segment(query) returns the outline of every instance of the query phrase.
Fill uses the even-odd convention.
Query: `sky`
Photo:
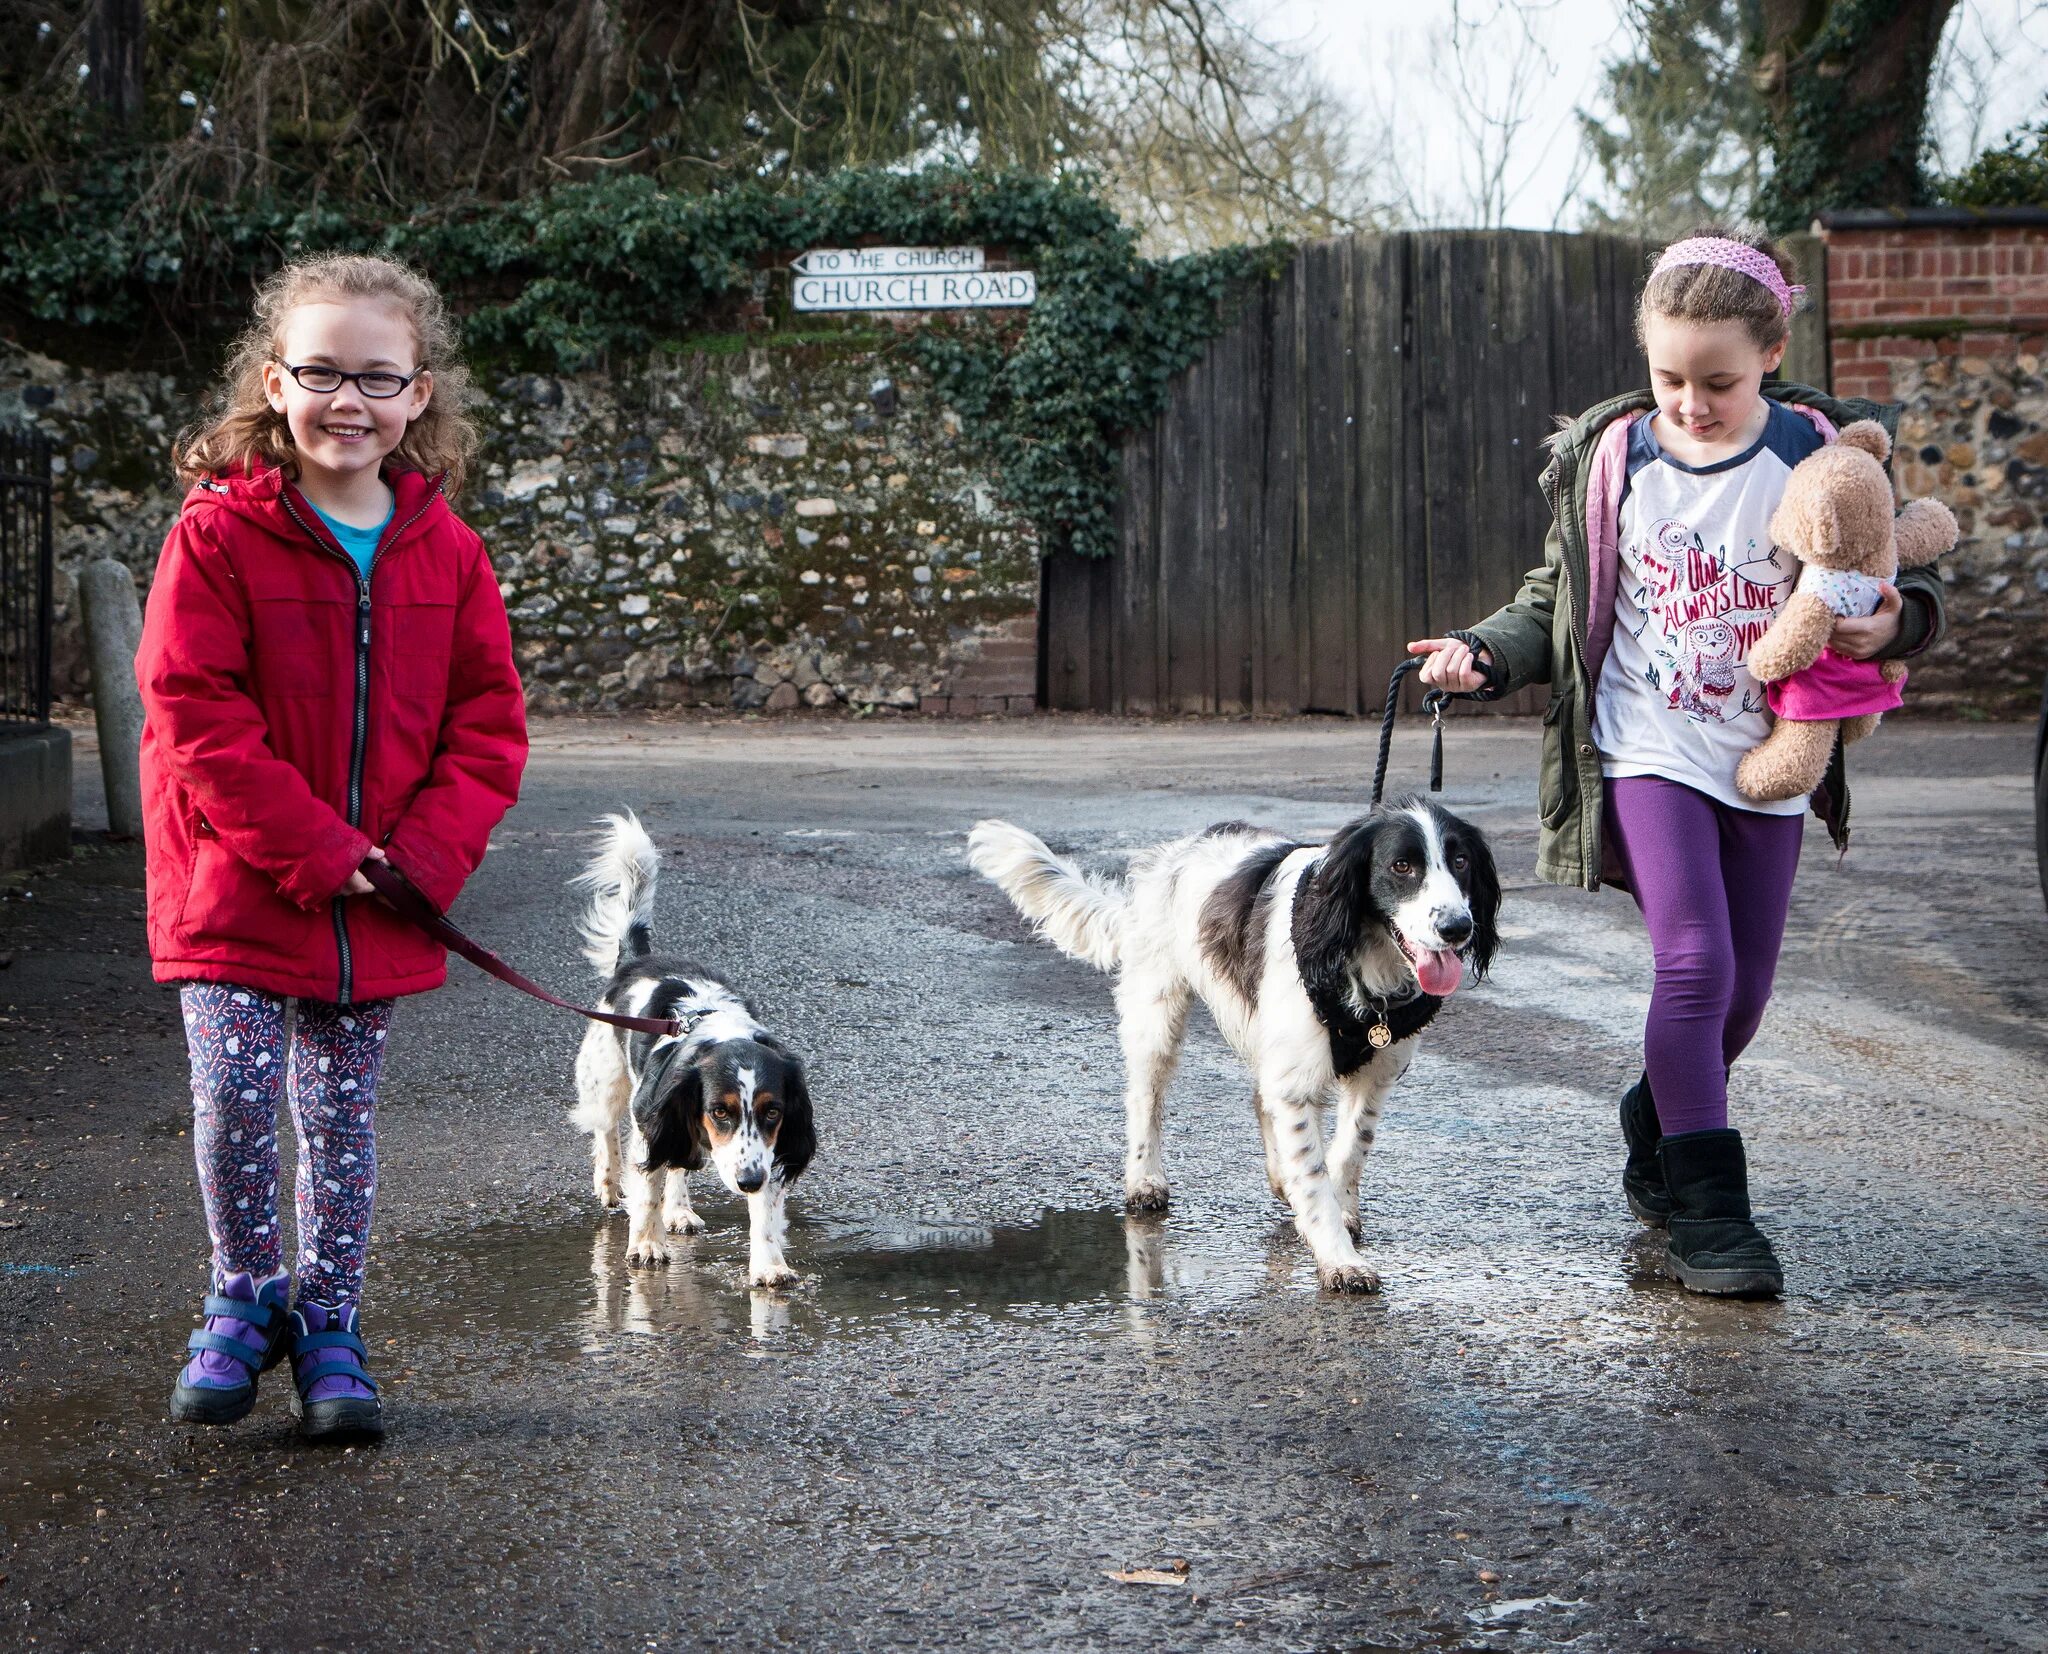
[[[1454,0],[1248,0],[1264,38],[1298,43],[1359,113],[1361,132],[1379,133],[1392,112],[1403,155],[1402,168],[1441,222],[1473,200],[1469,169],[1460,163],[1474,151],[1448,99],[1431,93],[1432,29],[1448,25]],[[1506,224],[1526,228],[1575,227],[1576,197],[1599,183],[1584,177],[1575,109],[1597,103],[1602,63],[1626,48],[1619,0],[1524,0],[1538,52],[1525,52],[1527,116],[1503,182]],[[2043,90],[2048,90],[2048,5],[2041,0],[1961,0],[1944,44],[1955,51],[1955,72],[1931,105],[1933,131],[1944,161],[1953,166],[2044,112]],[[1490,30],[1481,65],[1494,79],[1496,102],[1503,101],[1510,47],[1520,47],[1519,33],[1510,22]],[[1507,0],[1463,0],[1466,16],[1486,17]]]

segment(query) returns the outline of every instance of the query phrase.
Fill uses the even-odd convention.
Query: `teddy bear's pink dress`
[[[1767,701],[1774,715],[1796,721],[1822,721],[1890,711],[1902,706],[1901,683],[1885,681],[1878,660],[1851,660],[1827,647],[1811,665],[1766,686]],[[1818,597],[1838,617],[1859,619],[1875,612],[1882,599],[1884,583],[1872,576],[1809,565],[1802,570],[1794,592]]]

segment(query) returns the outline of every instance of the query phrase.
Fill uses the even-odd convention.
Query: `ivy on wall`
[[[707,315],[747,294],[764,259],[808,246],[883,243],[996,245],[1039,272],[1039,302],[1032,310],[923,328],[912,343],[952,400],[983,426],[1011,500],[1034,521],[1046,546],[1110,555],[1122,433],[1146,424],[1163,404],[1168,383],[1229,321],[1231,291],[1252,276],[1278,274],[1290,251],[1281,243],[1154,261],[1138,256],[1135,236],[1085,184],[1011,172],[845,170],[781,188],[747,184],[700,195],[667,194],[642,175],[616,176],[503,203],[478,203],[379,222],[334,207],[290,210],[270,199],[180,209],[137,202],[114,167],[91,194],[18,201],[0,213],[0,289],[35,318],[96,331],[130,332],[153,322],[204,334],[240,324],[235,299],[286,255],[340,249],[378,250],[408,259],[434,278],[462,310],[468,347],[489,362],[570,372],[633,356],[702,327]]]

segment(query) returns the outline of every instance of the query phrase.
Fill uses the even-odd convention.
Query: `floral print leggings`
[[[217,1277],[244,1271],[260,1280],[282,1268],[283,1249],[277,1204],[279,1161],[277,1131],[279,1094],[288,1098],[298,1141],[296,1198],[300,1298],[328,1305],[354,1305],[360,1298],[375,1188],[375,1097],[393,1001],[383,1000],[340,1006],[300,998],[287,1040],[287,1000],[233,984],[187,983],[180,988],[195,1111],[195,1151]]]

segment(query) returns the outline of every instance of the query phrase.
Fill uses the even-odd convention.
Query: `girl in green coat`
[[[1790,593],[1800,567],[1767,530],[1792,468],[1855,417],[1893,422],[1897,412],[1768,379],[1783,361],[1796,289],[1784,258],[1769,242],[1708,229],[1664,249],[1643,292],[1637,321],[1652,388],[1595,406],[1556,437],[1542,483],[1556,519],[1544,555],[1513,602],[1470,630],[1410,643],[1429,686],[1503,692],[1550,683],[1539,799],[1539,876],[1563,884],[1622,883],[1641,906],[1656,962],[1642,1076],[1622,1100],[1625,1193],[1638,1218],[1668,1230],[1667,1264],[1687,1288],[1726,1295],[1771,1296],[1783,1290],[1780,1263],[1751,1216],[1742,1137],[1727,1125],[1727,1077],[1768,1004],[1808,807],[1846,844],[1848,797],[1838,746],[1827,777],[1811,797],[1760,803],[1736,789],[1735,765],[1770,729],[1763,689],[1746,669],[1748,651]],[[1908,570],[1872,616],[1837,621],[1830,647],[1851,660],[1914,654],[1937,636],[1943,619],[1938,575]]]

